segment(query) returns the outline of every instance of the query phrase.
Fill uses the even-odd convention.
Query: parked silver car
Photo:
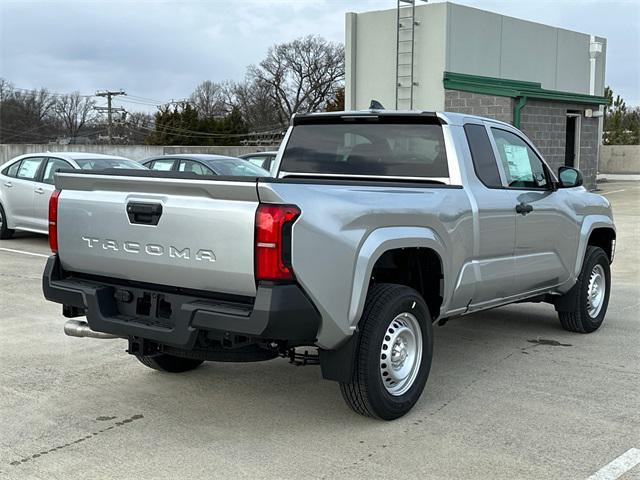
[[[275,159],[277,156],[278,151],[266,151],[262,152],[258,152],[242,155],[239,157],[246,160],[255,165],[268,170],[273,173],[273,168],[275,165]]]
[[[198,175],[246,176],[255,177],[262,177],[270,175],[269,171],[240,158],[219,155],[207,154],[175,154],[149,158],[141,162],[151,170],[158,171],[168,171],[190,173]]]
[[[54,189],[54,175],[56,171],[64,169],[103,170],[111,168],[130,169],[146,169],[141,164],[127,158],[90,153],[60,152],[48,153],[28,154],[19,156],[2,165],[0,172],[0,239],[6,239],[12,236],[15,230],[29,231],[44,234],[48,234],[48,206],[49,198]]]

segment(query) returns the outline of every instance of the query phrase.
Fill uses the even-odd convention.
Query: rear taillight
[[[58,217],[58,198],[60,194],[59,190],[53,191],[49,200],[48,228],[49,240],[49,246],[53,253],[57,253],[58,251],[57,223]]]
[[[263,280],[293,280],[293,274],[290,263],[291,249],[291,227],[293,223],[300,214],[300,209],[292,205],[260,204],[256,212],[255,249],[255,271],[256,281]]]

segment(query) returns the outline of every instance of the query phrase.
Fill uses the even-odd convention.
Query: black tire
[[[340,383],[342,396],[350,408],[361,415],[385,420],[391,420],[401,417],[411,410],[423,392],[430,371],[433,349],[432,321],[428,308],[421,295],[413,289],[406,286],[393,284],[377,284],[370,289],[359,325],[358,340],[353,376],[349,383]],[[384,358],[383,342],[389,339],[388,334],[396,317],[404,312],[412,314],[418,323],[422,341],[422,356],[416,359],[417,374],[407,390],[400,394],[391,394],[385,386],[383,381],[382,358]]]
[[[202,360],[178,357],[168,354],[160,353],[150,356],[146,356],[136,355],[136,357],[141,363],[150,368],[161,371],[173,373],[180,373],[192,370],[196,368],[204,362]]]
[[[7,224],[6,215],[3,207],[0,203],[0,239],[10,239],[15,234],[15,230],[7,228]]]
[[[566,306],[558,311],[559,318],[562,328],[568,331],[580,333],[591,333],[598,329],[604,320],[608,305],[611,287],[611,280],[609,258],[602,248],[588,245],[580,274],[576,283],[561,301],[565,302]],[[601,305],[595,316],[590,314],[589,293],[591,284],[596,266],[604,273],[605,289]]]

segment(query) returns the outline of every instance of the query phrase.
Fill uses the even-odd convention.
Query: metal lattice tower
[[[415,17],[415,6],[416,0],[397,0],[397,20],[396,24],[397,30],[396,64],[396,99],[395,106],[396,110],[413,109],[413,100],[414,88],[417,84],[414,78],[414,71],[415,29],[419,24]]]

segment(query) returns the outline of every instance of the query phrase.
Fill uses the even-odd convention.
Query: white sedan
[[[130,169],[147,169],[139,163],[126,158],[92,153],[67,152],[53,153],[42,153],[21,155],[0,166],[0,239],[10,239],[15,230],[19,230],[48,234],[48,206],[49,198],[54,189],[54,175],[56,171],[64,169],[100,170],[111,168]]]

